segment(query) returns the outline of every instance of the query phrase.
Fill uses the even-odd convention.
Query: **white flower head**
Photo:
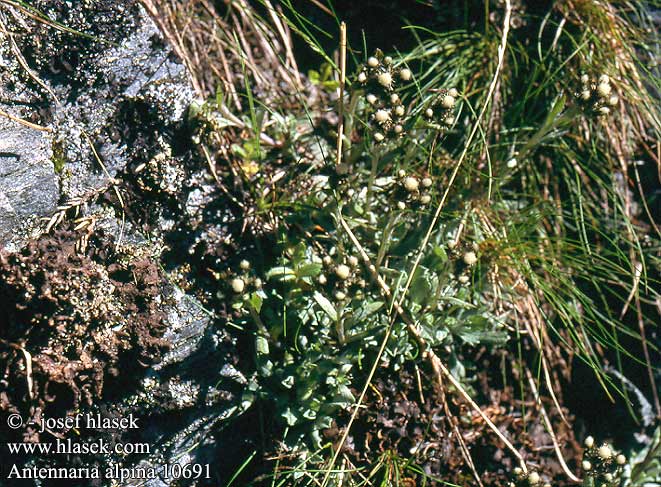
[[[470,266],[476,264],[478,259],[474,251],[469,251],[464,254],[463,259],[464,263]]]
[[[240,294],[244,291],[245,287],[245,283],[243,279],[239,278],[235,278],[231,280],[230,284],[232,289],[236,294]]]

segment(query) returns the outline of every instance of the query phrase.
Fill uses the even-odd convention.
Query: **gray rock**
[[[48,90],[31,82],[5,41],[0,37],[0,109],[23,119],[37,101],[47,101],[51,133],[39,132],[0,116],[0,206],[5,214],[0,217],[0,245],[7,244],[11,237],[16,240],[16,231],[26,236],[30,221],[53,214],[59,200],[64,203],[108,186],[113,178],[133,159],[136,149],[125,137],[142,129],[133,125],[139,121],[125,120],[122,112],[133,104],[139,104],[155,122],[163,127],[181,120],[194,96],[185,68],[174,58],[153,22],[141,7],[135,7],[138,13],[122,40],[115,45],[96,42],[105,47],[91,54],[80,65],[89,72],[76,73],[76,83],[55,82],[47,77],[39,78]],[[62,170],[56,175],[52,161],[52,147],[57,147],[63,162]],[[150,135],[157,139],[165,137],[155,129]],[[86,11],[93,21],[94,11]],[[80,78],[88,81],[80,86]]]
[[[112,43],[84,46],[97,41],[75,38],[82,56],[73,72],[50,76],[46,59],[67,51],[67,35],[45,30],[38,42],[22,36],[27,52],[45,46],[46,55],[29,60],[47,89],[40,88],[25,74],[6,46],[0,45],[0,91],[0,108],[22,118],[35,114],[37,102],[48,104],[41,122],[53,130],[49,133],[37,131],[0,117],[0,246],[11,242],[17,249],[25,238],[37,236],[60,205],[81,199],[80,216],[94,216],[97,230],[118,237],[119,244],[143,250],[156,260],[162,259],[163,235],[184,220],[203,221],[204,205],[215,198],[212,186],[200,172],[184,181],[183,161],[171,155],[173,129],[183,118],[194,95],[184,66],[174,58],[152,20],[135,0],[100,0],[87,9],[73,2],[70,12],[57,0],[58,9],[45,11],[50,15],[63,14],[80,21],[79,29],[102,24],[106,28],[117,18]],[[221,446],[214,443],[213,436],[227,419],[240,412],[246,378],[235,367],[236,345],[225,331],[216,330],[214,316],[192,298],[173,286],[165,286],[159,299],[166,313],[167,330],[164,337],[172,346],[161,362],[147,370],[144,377],[135,377],[136,387],[126,391],[109,391],[117,398],[95,404],[95,411],[123,416],[140,415],[142,428],[135,437],[120,437],[120,441],[145,441],[153,447],[149,455],[130,459],[144,465],[183,464],[218,457]],[[180,196],[184,182],[189,190],[181,215],[160,216],[161,228],[155,228],[149,240],[135,223],[123,220],[125,216],[98,196],[105,190],[110,197],[117,178],[127,177],[136,166],[153,161],[161,191],[174,199]],[[170,486],[174,480],[165,478],[147,485]],[[111,461],[123,464],[125,458],[102,459],[109,465]],[[49,7],[48,3],[37,1],[37,7]],[[31,458],[29,462],[39,463],[43,459]],[[53,159],[58,159],[58,172],[54,167]]]
[[[0,116],[0,245],[11,243],[17,246],[20,233],[29,233],[27,228],[37,223],[40,218],[50,216],[56,209],[59,197],[58,179],[51,161],[52,153],[50,140],[44,133],[18,124]]]
[[[134,131],[140,127],[123,127],[120,112],[127,104],[139,102],[160,122],[167,124],[181,120],[194,95],[183,65],[171,58],[171,51],[160,41],[160,34],[153,22],[141,7],[136,30],[118,45],[98,54],[94,64],[97,70],[94,76],[106,83],[96,84],[80,93],[72,100],[54,109],[54,126],[57,140],[65,146],[67,164],[65,177],[62,185],[64,194],[69,198],[78,196],[91,188],[100,187],[108,182],[108,176],[114,177],[131,160],[132,150],[121,136],[116,141],[109,138],[107,133]],[[61,99],[71,99],[72,87],[64,85],[56,88],[56,92]],[[98,153],[99,161],[91,149],[93,143]]]

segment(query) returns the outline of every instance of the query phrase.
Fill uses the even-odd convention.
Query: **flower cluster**
[[[592,477],[594,487],[611,487],[619,484],[619,479],[623,471],[623,467],[627,461],[625,455],[615,453],[609,444],[604,443],[599,446],[595,445],[594,437],[588,436],[584,443],[586,448],[583,455],[582,468],[586,477]]]
[[[376,142],[380,143],[388,139],[402,136],[405,130],[406,110],[394,88],[397,81],[408,82],[412,80],[412,73],[410,69],[396,67],[391,56],[384,56],[378,49],[374,56],[369,57],[366,63],[359,72],[357,76],[358,83],[364,87],[366,93],[365,98],[371,110],[370,121],[373,128],[373,137]]]
[[[242,308],[242,302],[248,299],[251,292],[262,290],[263,283],[261,279],[252,275],[250,262],[244,259],[239,264],[239,272],[226,272],[219,274],[219,278],[223,279],[232,295],[236,298],[235,308]]]
[[[531,470],[525,473],[521,468],[518,467],[514,469],[514,480],[509,483],[509,487],[551,487],[551,484],[543,482],[541,477],[539,473],[535,470]]]
[[[478,250],[478,246],[475,242],[469,246],[460,246],[458,241],[454,238],[451,238],[447,243],[447,247],[453,257],[457,259],[461,259],[462,265],[459,266],[459,273],[457,280],[460,284],[465,285],[470,281],[470,276],[471,270],[477,263],[479,259],[476,251]],[[464,247],[463,249],[459,247]]]
[[[450,89],[441,89],[429,107],[424,110],[424,117],[429,121],[448,127],[455,123],[454,111],[459,94],[457,89],[452,88]]]
[[[510,26],[512,30],[518,29],[528,25],[526,4],[521,0],[511,0],[510,3],[511,7]],[[506,9],[506,4],[505,0],[496,0],[493,10],[490,11],[489,19],[491,23],[500,28],[503,24],[503,15]]]
[[[599,115],[607,115],[611,112],[611,108],[617,105],[619,101],[618,95],[613,94],[612,87],[608,75],[602,74],[595,83],[586,73],[581,76],[581,91],[576,95],[584,106],[589,110]]]
[[[333,290],[333,296],[336,301],[341,302],[345,301],[348,297],[353,296],[360,297],[367,284],[365,280],[361,277],[359,266],[359,260],[356,256],[350,255],[342,263],[336,263],[330,255],[325,255],[322,260],[323,265],[328,270],[327,274],[322,273],[317,278],[319,283],[323,286],[331,286]]]
[[[433,182],[431,178],[427,176],[419,178],[414,175],[408,175],[404,170],[400,170],[397,175],[398,177],[398,185],[395,191],[395,197],[397,201],[397,208],[403,210],[411,205],[427,206],[431,201],[431,196],[430,192]]]

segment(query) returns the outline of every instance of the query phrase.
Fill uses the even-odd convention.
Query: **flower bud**
[[[470,266],[474,265],[477,261],[478,260],[476,255],[475,252],[469,251],[464,254],[463,259],[464,263]]]
[[[367,94],[366,97],[367,102],[372,105],[376,103],[377,99],[377,97],[373,94]]]
[[[616,462],[618,465],[622,465],[626,464],[626,457],[622,454],[618,454],[616,458]]]
[[[335,294],[335,298],[337,301],[341,301],[345,299],[346,298],[346,294],[345,293],[341,291],[337,291]]]
[[[359,261],[357,257],[352,255],[353,256],[349,256],[347,260],[350,266],[354,267],[358,265]]]
[[[385,138],[385,136],[381,133],[378,132],[374,133],[374,140],[378,142],[382,142]]]
[[[533,471],[529,473],[528,478],[528,483],[531,485],[537,485],[540,481],[541,480],[540,476],[537,472]]]
[[[592,448],[594,445],[594,438],[591,436],[589,436],[585,439],[584,444],[586,448]]]
[[[406,68],[403,68],[400,72],[400,78],[405,81],[409,81],[412,77],[412,73],[410,69]]]
[[[422,179],[422,186],[426,188],[431,187],[433,183],[431,178],[427,177],[426,177]]]
[[[456,88],[452,88],[448,91],[448,95],[454,98],[457,98],[459,95],[458,91]]]
[[[245,288],[245,283],[243,279],[239,278],[235,278],[233,279],[232,279],[230,284],[233,291],[237,294],[239,294],[243,292]]]
[[[378,75],[377,80],[379,84],[386,88],[390,88],[392,83],[392,77],[390,73],[386,71],[387,72],[383,72]]]
[[[341,264],[336,267],[335,272],[335,273],[339,279],[344,280],[345,280],[350,276],[351,272],[350,268],[347,265]]]
[[[583,470],[587,472],[591,470],[592,469],[592,465],[590,461],[585,460],[583,461],[582,462],[582,466]]]
[[[409,192],[414,192],[418,190],[419,184],[418,180],[416,178],[412,177],[406,177],[403,182],[404,188]]]
[[[250,263],[246,260],[245,259],[241,261],[239,265],[240,269],[246,271],[250,269]]]
[[[381,109],[377,110],[374,116],[375,120],[380,123],[383,123],[389,120],[390,120],[390,114],[387,110]]]
[[[601,446],[600,446],[597,452],[598,456],[602,459],[605,460],[609,459],[612,455],[612,451],[609,445],[605,444]]]
[[[454,97],[448,94],[443,97],[441,101],[441,105],[443,108],[450,109],[454,107],[456,101]]]
[[[369,57],[367,61],[367,65],[372,68],[376,68],[379,64],[379,62],[377,58],[372,56],[373,57]]]
[[[611,91],[611,85],[608,83],[600,83],[597,88],[597,91],[600,96],[605,98],[606,97],[610,95]]]
[[[394,110],[396,115],[401,117],[402,116],[405,114],[405,110],[404,106],[400,105],[397,105]]]

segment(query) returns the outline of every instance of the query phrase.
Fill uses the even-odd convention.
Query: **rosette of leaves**
[[[357,298],[353,284],[345,288],[340,282],[349,279],[342,274],[325,276],[323,258],[303,242],[295,244],[286,243],[279,264],[267,271],[264,299],[260,304],[260,315],[253,318],[263,324],[266,333],[256,343],[256,352],[258,392],[275,403],[278,417],[290,430],[286,442],[292,447],[307,439],[315,446],[320,446],[322,429],[330,427],[337,412],[352,405],[355,399],[351,389],[353,368],[363,359],[367,350],[377,346],[379,335],[383,333],[386,318],[376,313],[384,304],[378,297],[366,292]],[[330,270],[337,269],[341,265],[332,264],[325,267]],[[344,295],[337,298],[339,291]]]
[[[246,397],[246,405],[259,396],[273,403],[282,426],[287,428],[286,444],[291,447],[321,446],[321,430],[331,426],[339,411],[348,410],[355,402],[354,390],[375,359],[392,317],[378,287],[362,262],[353,255],[351,244],[332,217],[338,208],[330,200],[325,190],[314,195],[317,199],[309,203],[316,220],[322,222],[326,232],[323,238],[302,240],[295,235],[281,233],[280,261],[263,275],[263,287],[253,291],[249,284],[256,278],[237,273],[229,280],[228,291],[234,296],[236,307],[243,311],[235,324],[255,331],[255,379]],[[468,269],[461,257],[449,256],[442,241],[447,229],[442,228],[415,273],[404,305],[417,319],[425,340],[433,347],[445,347],[449,365],[457,378],[464,379],[471,364],[462,363],[457,352],[460,345],[500,345],[508,339],[501,327],[500,320],[490,309],[490,303],[480,286],[469,287],[454,277]],[[422,235],[424,214],[415,211],[405,215],[397,211],[374,213],[370,222],[361,217],[363,209],[350,203],[343,211],[366,248],[372,262],[378,264],[379,272],[393,289],[407,281],[407,272]],[[408,360],[415,360],[421,353],[410,339],[404,323],[395,320],[380,364],[396,371]],[[393,192],[384,190],[374,195],[375,205],[392,207]],[[233,285],[237,275],[245,283],[244,296],[240,298]],[[389,184],[401,189],[405,182],[393,178]],[[292,217],[301,225],[305,219],[300,213]],[[475,274],[476,282],[487,283],[485,277]]]

